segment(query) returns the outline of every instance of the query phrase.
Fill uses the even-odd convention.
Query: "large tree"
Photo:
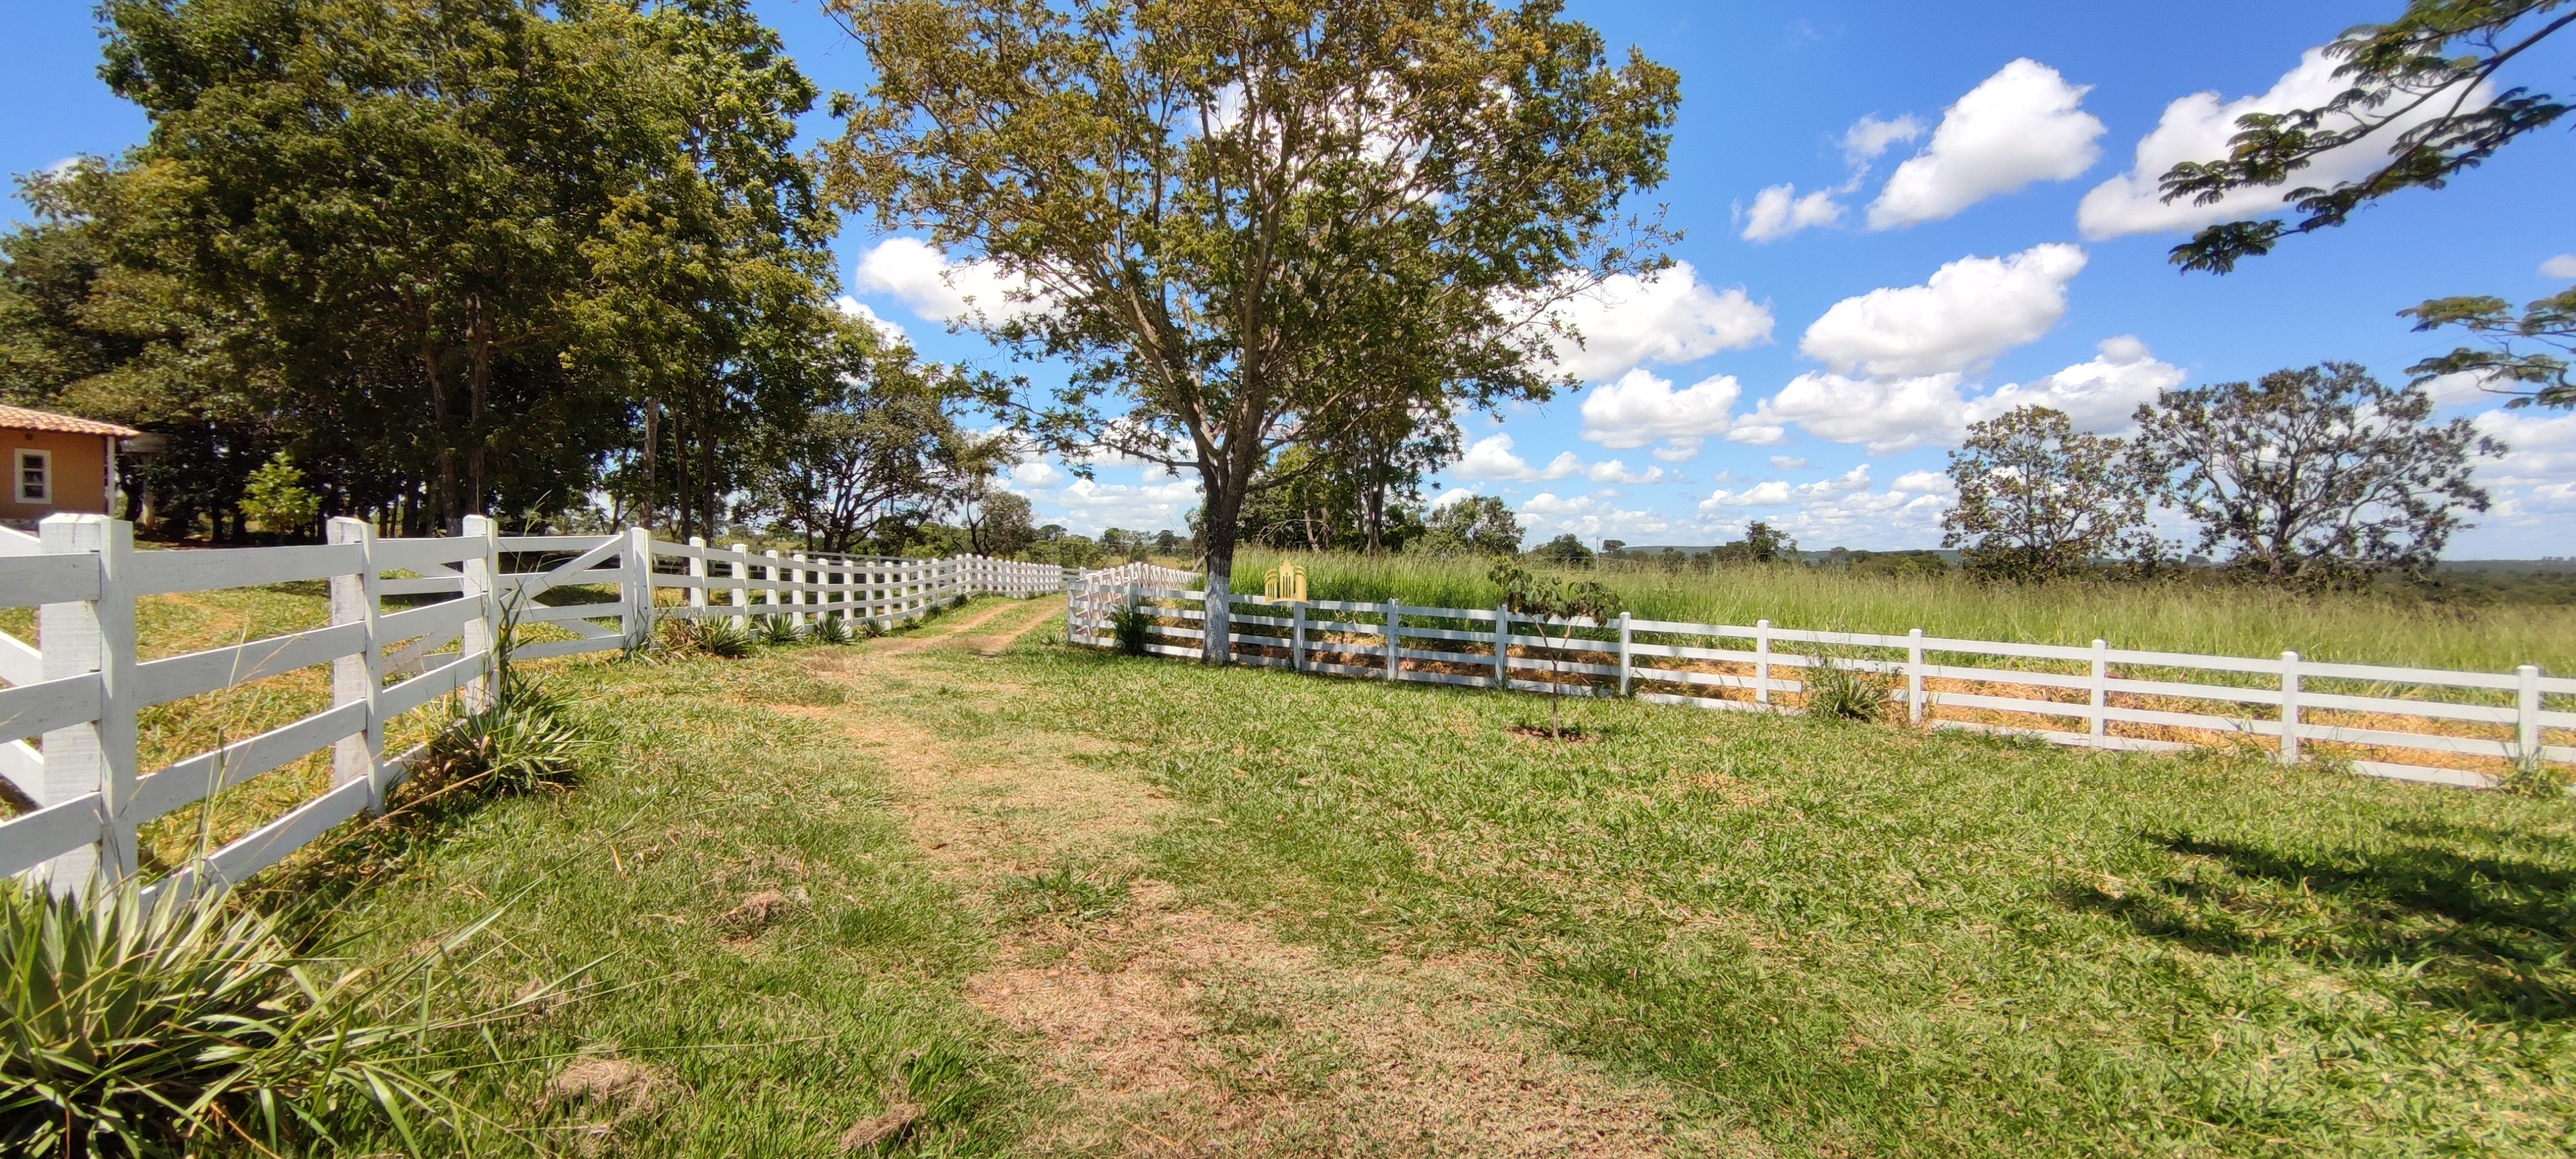
[[[2487,510],[2490,497],[2472,482],[2473,458],[2503,454],[2505,447],[2460,418],[2438,426],[2431,421],[2433,402],[2420,388],[2387,388],[2354,363],[2329,363],[2267,374],[2260,381],[2168,390],[2136,412],[2138,469],[2143,477],[2160,481],[2163,496],[2200,524],[2199,550],[2227,552],[2239,566],[2273,579],[2331,583],[2390,569],[2419,572],[2429,569],[2452,533],[2468,526],[2461,512]]]
[[[1969,426],[1961,446],[1951,453],[1947,470],[1958,491],[1958,501],[1943,515],[1944,547],[1963,548],[1963,563],[1972,572],[1994,578],[2044,580],[2080,573],[2106,561],[2152,559],[2158,548],[2148,526],[2149,487],[2136,477],[2123,440],[2078,431],[2064,412],[2033,405]]]
[[[1625,198],[1662,180],[1678,96],[1676,75],[1633,51],[1622,65],[1607,60],[1600,35],[1541,0],[1511,10],[1475,0],[1289,0],[1260,7],[1206,0],[835,0],[877,72],[866,95],[839,103],[848,131],[828,151],[835,196],[1019,282],[1021,302],[986,304],[980,327],[1025,355],[1062,363],[1064,387],[1025,405],[1025,421],[1050,448],[1090,456],[1106,452],[1198,475],[1210,590],[1228,592],[1242,508],[1284,446],[1327,443],[1391,413],[1444,422],[1457,408],[1546,396],[1561,382],[1541,356],[1554,336],[1531,319],[1594,276],[1655,265],[1654,229],[1620,214]],[[1226,654],[1224,624],[1210,623],[1209,658]]]

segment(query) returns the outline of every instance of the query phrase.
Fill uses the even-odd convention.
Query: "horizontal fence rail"
[[[427,749],[386,753],[388,727],[458,697],[467,708],[488,703],[501,635],[511,632],[511,655],[524,660],[640,647],[660,620],[782,618],[802,628],[824,619],[889,626],[978,593],[1028,597],[1064,591],[1077,573],[1057,565],[980,558],[902,559],[659,542],[639,528],[612,535],[506,536],[484,517],[468,517],[461,536],[381,540],[364,520],[332,519],[326,545],[137,552],[128,522],[66,514],[44,520],[36,537],[0,528],[0,607],[36,608],[36,642],[0,635],[0,776],[36,808],[0,821],[0,874],[38,874],[63,894],[138,873],[140,826],[328,749],[333,753],[329,786],[152,885],[155,891],[241,881],[346,821],[379,810]],[[177,656],[141,660],[134,621],[139,598],[315,581],[328,587],[327,625]],[[326,664],[331,667],[332,707],[155,769],[140,769],[139,712]]]
[[[2506,674],[2317,662],[2288,651],[2273,659],[2114,649],[2101,639],[2080,647],[1880,634],[1646,620],[1625,614],[1605,623],[1526,618],[1506,608],[1466,609],[1324,600],[1286,602],[1234,594],[1215,604],[1228,662],[1318,674],[1586,696],[1621,695],[1658,703],[1737,711],[1799,711],[1819,668],[1863,672],[1917,726],[2026,735],[2071,746],[2168,751],[2220,744],[2259,749],[2285,765],[2323,759],[2372,777],[2491,788],[2519,766],[2576,762],[2576,681],[2526,665]],[[1067,640],[1115,647],[1114,616],[1132,610],[1145,620],[1145,652],[1194,659],[1208,653],[1210,594],[1187,586],[1198,577],[1166,568],[1148,572],[1129,569],[1085,573],[1067,590]]]

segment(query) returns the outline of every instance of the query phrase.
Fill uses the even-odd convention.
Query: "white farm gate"
[[[571,636],[517,645],[513,654],[526,659],[625,649],[643,642],[657,619],[785,617],[804,625],[824,616],[888,626],[969,594],[1032,596],[1064,590],[1068,568],[985,558],[909,559],[792,553],[659,542],[640,529],[607,536],[504,536],[485,518],[470,516],[460,537],[381,539],[364,520],[330,520],[328,544],[219,550],[135,550],[130,523],[92,515],[47,518],[36,536],[0,530],[0,608],[36,608],[34,643],[0,632],[0,777],[36,808],[0,822],[0,874],[40,873],[60,892],[138,872],[139,826],[328,748],[333,751],[330,787],[161,880],[154,888],[196,889],[198,874],[237,883],[347,820],[379,809],[424,751],[385,752],[388,726],[457,694],[471,703],[489,695],[495,637],[508,625],[551,625]],[[181,655],[142,660],[135,631],[138,599],[305,581],[328,583],[328,625]],[[139,768],[138,712],[324,664],[332,666],[332,707],[154,769]],[[615,593],[589,602],[544,605],[538,597],[564,585]],[[436,597],[415,606],[389,608],[386,597]],[[675,606],[657,606],[655,591],[679,589]]]

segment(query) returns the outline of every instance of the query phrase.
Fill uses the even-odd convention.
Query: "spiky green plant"
[[[820,645],[845,645],[853,642],[854,634],[846,617],[836,616],[818,617],[806,636],[810,642]]]
[[[223,1149],[274,1155],[334,1141],[339,1132],[389,1123],[415,1153],[426,1129],[456,1126],[464,1112],[448,1095],[430,1039],[482,1020],[428,1017],[425,1004],[398,1015],[432,963],[489,923],[488,917],[441,944],[440,953],[360,965],[297,950],[278,917],[233,905],[217,890],[186,896],[174,889],[149,902],[131,878],[117,888],[60,898],[11,880],[0,883],[0,1153],[25,1157],[77,1155],[164,1156]]]
[[[1884,719],[1889,710],[1892,681],[1878,671],[1832,666],[1831,657],[1819,656],[1805,674],[1805,708],[1808,715],[1823,719],[1874,722]]]
[[[1134,656],[1146,655],[1151,630],[1155,622],[1152,609],[1143,605],[1131,605],[1114,610],[1111,614],[1112,634],[1117,652],[1123,655]]]
[[[754,652],[757,642],[750,632],[727,618],[693,619],[674,619],[666,622],[662,634],[662,649],[673,655],[702,655],[728,659],[746,658]]]
[[[760,618],[756,623],[756,633],[761,643],[776,646],[792,646],[804,641],[804,632],[788,615],[772,614]]]

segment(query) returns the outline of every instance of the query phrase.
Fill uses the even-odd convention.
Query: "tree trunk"
[[[461,534],[463,513],[457,502],[457,470],[454,433],[446,385],[437,349],[425,338],[417,354],[422,364],[429,389],[432,414],[433,436],[436,441],[436,473],[434,501],[440,522],[449,535]]]
[[[1203,660],[1209,664],[1230,663],[1230,610],[1227,600],[1239,529],[1238,524],[1242,499],[1240,487],[1221,477],[1217,471],[1203,467],[1204,517],[1203,523],[1207,565]]]

